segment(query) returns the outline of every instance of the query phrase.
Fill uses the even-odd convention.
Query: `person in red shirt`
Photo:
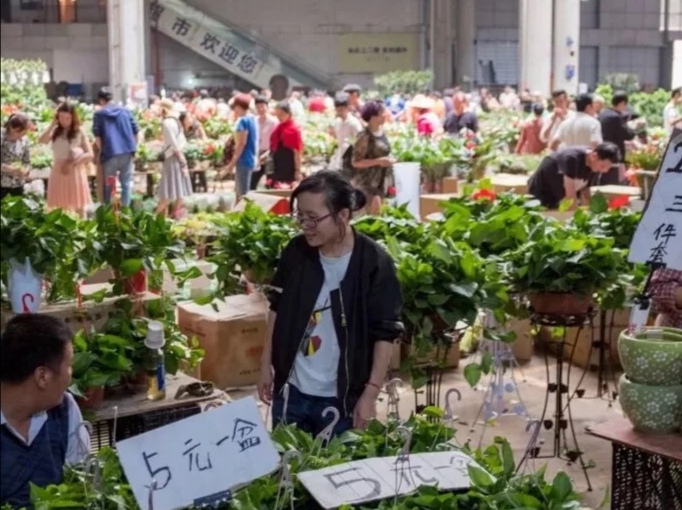
[[[532,105],[533,117],[525,121],[522,126],[520,137],[515,149],[515,153],[524,155],[531,154],[539,154],[546,148],[546,144],[541,140],[540,135],[543,125],[544,104],[536,103]]]
[[[290,105],[285,101],[276,105],[275,114],[280,122],[271,134],[270,142],[274,171],[270,178],[272,186],[282,183],[288,185],[303,178],[301,173],[302,165],[303,141],[300,127],[293,120]]]
[[[650,287],[650,293],[654,312],[658,313],[656,325],[662,327],[670,327],[682,329],[682,271],[670,269],[658,269],[653,275]]]

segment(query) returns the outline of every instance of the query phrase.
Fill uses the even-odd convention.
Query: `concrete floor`
[[[571,463],[555,458],[530,460],[525,468],[532,471],[547,463],[547,475],[552,476],[558,471],[563,470],[573,479],[576,490],[583,495],[583,503],[587,508],[608,510],[610,505],[601,506],[609,490],[611,479],[611,444],[589,435],[584,431],[588,426],[603,422],[622,414],[616,401],[611,407],[606,399],[596,398],[597,388],[597,374],[574,366],[571,370],[571,392],[575,389],[579,379],[585,374],[580,386],[585,392],[582,398],[574,398],[570,404],[578,443],[584,453],[584,461],[592,467],[587,470],[593,489],[589,492],[586,480],[579,463]],[[463,368],[470,360],[465,358],[460,363],[460,367],[444,374],[441,393],[441,407],[445,406],[444,395],[451,387],[461,391],[462,400],[453,404],[453,411],[456,416],[457,441],[461,443],[468,441],[475,447],[481,439],[484,445],[490,444],[495,436],[505,436],[512,444],[517,462],[521,459],[531,436],[526,430],[527,419],[522,416],[504,416],[485,427],[481,421],[471,431],[471,424],[481,408],[488,385],[488,378],[483,378],[478,390],[473,390],[463,378]],[[547,379],[544,355],[536,352],[532,360],[513,370],[521,398],[532,418],[541,419],[547,385]],[[399,391],[401,416],[408,416],[414,409],[415,401],[413,389],[407,386]],[[542,445],[540,455],[549,454],[553,448],[553,430],[542,429],[539,437]],[[230,396],[235,399],[255,394],[255,389],[229,390]],[[387,410],[386,398],[378,404],[379,419],[385,419]],[[554,381],[556,363],[554,358],[548,357],[550,374]],[[555,398],[552,394],[548,407],[547,417],[551,418]],[[516,401],[514,393],[510,393],[506,402],[512,406]],[[511,380],[507,371],[505,383]]]

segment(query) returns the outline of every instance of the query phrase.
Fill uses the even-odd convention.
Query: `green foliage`
[[[395,93],[411,95],[428,91],[433,80],[433,74],[431,70],[419,71],[410,70],[412,71],[394,71],[375,77],[374,82],[380,94],[385,97]]]

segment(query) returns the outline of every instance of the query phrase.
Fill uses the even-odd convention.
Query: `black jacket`
[[[618,146],[620,151],[621,163],[625,159],[625,142],[634,139],[635,135],[634,131],[627,126],[627,117],[614,109],[609,108],[602,111],[599,117],[602,129],[602,137],[605,142],[611,142]]]
[[[355,243],[346,274],[338,290],[331,292],[331,306],[341,353],[338,371],[338,396],[343,399],[345,413],[349,415],[363,391],[371,373],[375,341],[393,341],[400,337],[404,329],[400,319],[402,310],[402,296],[393,261],[381,246],[365,235],[355,232]],[[318,249],[310,247],[303,236],[297,236],[283,250],[269,295],[271,310],[277,313],[272,340],[272,362],[274,369],[274,391],[279,394],[288,380],[307,325],[324,282],[324,271],[320,262]]]

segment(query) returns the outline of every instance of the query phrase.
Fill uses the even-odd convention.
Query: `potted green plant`
[[[221,218],[216,218],[215,222],[219,233],[216,241],[212,246],[212,255],[206,259],[216,265],[215,276],[218,282],[218,294],[223,296],[241,292],[238,286],[239,275],[244,275],[249,282],[258,285],[268,285],[274,275],[282,249],[297,234],[297,229],[289,216],[276,215],[265,211],[253,203],[247,203],[243,211],[228,213]]]
[[[97,227],[95,235],[94,244],[100,255],[102,261],[114,271],[113,290],[114,295],[142,293],[147,290],[147,279],[149,278],[152,288],[160,288],[163,274],[161,269],[164,265],[171,273],[175,273],[172,260],[184,256],[184,243],[173,234],[172,223],[162,216],[142,210],[135,210],[128,208],[117,209],[108,205],[102,205],[96,210],[95,217]]]
[[[516,292],[522,293],[527,297],[534,312],[539,314],[556,315],[578,315],[587,313],[594,304],[594,294],[606,288],[618,280],[620,263],[623,258],[622,252],[614,247],[614,240],[597,234],[586,234],[573,226],[547,220],[544,228],[536,229],[528,242],[516,249],[505,254],[503,264],[506,280]]]
[[[17,313],[36,312],[39,308],[41,300],[43,279],[49,281],[53,279],[60,263],[72,255],[74,248],[73,240],[78,224],[77,220],[60,210],[46,211],[43,203],[31,198],[9,197],[2,201],[0,220],[0,258],[7,269],[2,273],[6,278],[5,285],[8,291],[13,311]]]

